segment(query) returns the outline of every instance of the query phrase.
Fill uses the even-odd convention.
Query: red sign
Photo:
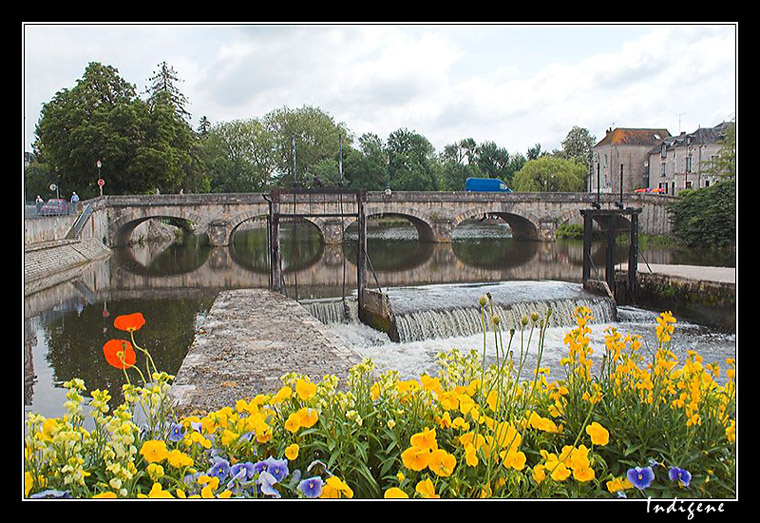
[[[97,181],[98,186],[102,188],[103,187],[105,183],[104,179],[100,178]]]

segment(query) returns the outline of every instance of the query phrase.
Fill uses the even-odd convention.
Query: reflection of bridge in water
[[[231,249],[226,247],[213,247],[201,265],[175,274],[153,273],[148,264],[149,257],[135,256],[131,249],[120,250],[109,259],[93,263],[79,271],[67,282],[27,297],[25,301],[25,317],[29,318],[40,312],[74,302],[95,303],[126,299],[200,297],[226,289],[247,288],[267,288],[269,284],[268,267],[254,268],[244,266]],[[380,287],[393,287],[453,283],[497,282],[515,280],[552,280],[581,282],[582,245],[570,245],[559,254],[553,244],[541,242],[521,242],[498,267],[476,266],[477,260],[466,262],[457,253],[457,244],[419,242],[413,256],[407,259],[409,263],[386,270],[380,268],[376,272]],[[284,278],[288,294],[293,297],[336,297],[354,291],[356,274],[353,256],[340,245],[324,245],[319,254],[296,270],[285,271]],[[370,276],[369,287],[376,286],[374,277]]]

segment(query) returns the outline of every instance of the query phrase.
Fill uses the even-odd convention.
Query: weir
[[[501,331],[505,332],[512,328],[518,328],[522,318],[536,312],[542,320],[547,318],[547,312],[551,310],[548,320],[548,327],[565,327],[574,325],[573,314],[576,307],[585,306],[591,309],[595,321],[605,323],[617,320],[617,310],[613,299],[583,290],[581,285],[562,282],[542,281],[513,282],[494,284],[460,284],[417,287],[391,288],[386,291],[392,310],[394,332],[386,332],[391,341],[404,343],[417,341],[475,335],[487,330],[492,332],[491,314],[499,315]],[[351,319],[346,320],[343,314],[343,304],[335,300],[320,300],[303,303],[309,312],[326,325],[341,323],[357,323],[358,315],[355,296],[350,302]],[[479,298],[489,292],[493,302],[493,312],[488,306],[481,312]]]

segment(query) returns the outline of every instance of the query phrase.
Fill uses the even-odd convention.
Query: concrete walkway
[[[228,405],[232,407],[239,398],[253,398],[256,394],[274,392],[282,386],[281,376],[291,372],[307,374],[313,383],[320,382],[325,374],[336,375],[340,381],[339,387],[345,385],[349,369],[362,360],[359,356],[343,344],[299,303],[280,294],[260,289],[245,289],[220,292],[179,370],[170,393],[176,401],[179,415],[186,415],[193,411],[212,411]]]
[[[736,283],[736,270],[732,267],[719,267],[703,266],[683,265],[653,264],[639,263],[636,270],[640,273],[650,273],[650,269],[654,273],[683,278],[702,281],[726,283]],[[627,270],[627,264],[623,263],[616,266],[616,270]]]

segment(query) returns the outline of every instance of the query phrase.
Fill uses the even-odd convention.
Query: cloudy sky
[[[489,140],[511,152],[524,152],[539,142],[543,150],[558,148],[572,126],[586,127],[599,141],[609,127],[665,127],[673,134],[712,126],[736,116],[738,26],[730,24],[659,24],[655,25],[597,24],[321,24],[317,25],[97,24],[25,24],[23,34],[23,150],[30,150],[40,109],[60,89],[73,87],[91,61],[111,65],[141,93],[160,62],[165,61],[177,71],[182,92],[188,97],[193,128],[203,114],[213,122],[260,117],[277,108],[316,106],[347,126],[357,137],[368,131],[386,139],[391,132],[403,127],[426,136],[439,152],[445,145],[470,137],[479,142]]]

